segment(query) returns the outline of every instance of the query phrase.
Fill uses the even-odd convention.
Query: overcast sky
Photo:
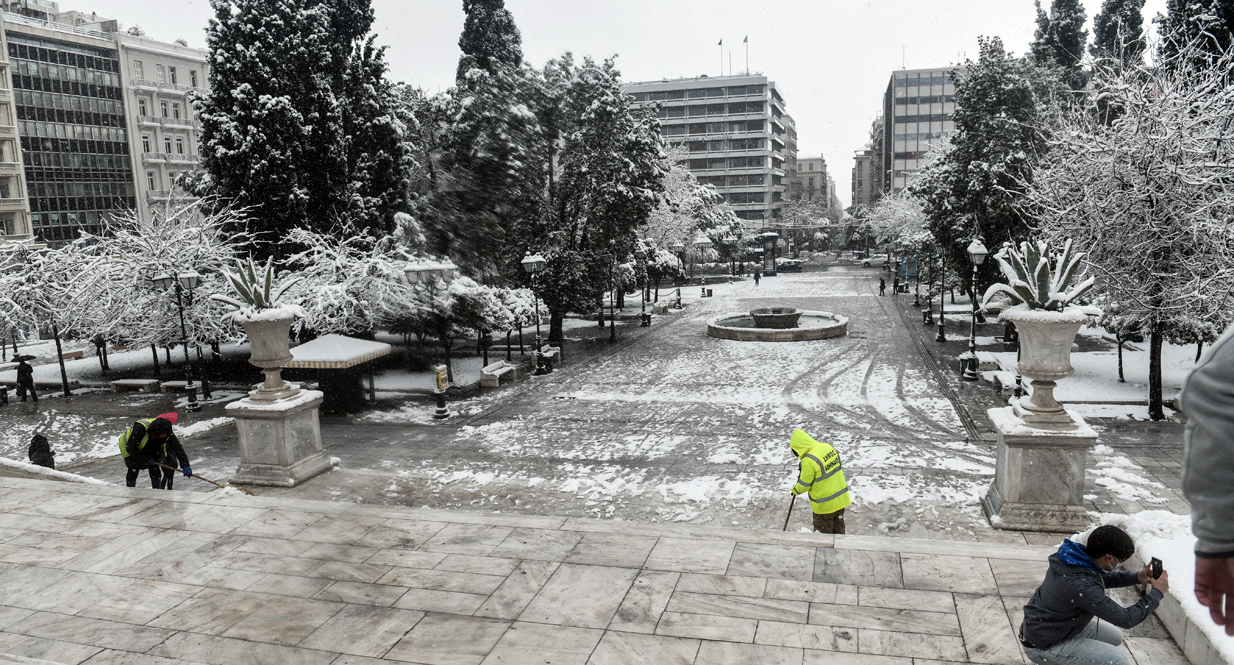
[[[1026,50],[1035,26],[1033,0],[690,0],[505,0],[522,34],[525,58],[537,66],[565,51],[602,58],[614,55],[626,81],[693,76],[729,73],[729,61],[737,74],[745,70],[744,36],[749,35],[749,69],[771,76],[787,99],[787,110],[797,121],[800,154],[824,154],[844,205],[849,204],[852,155],[867,142],[870,123],[881,108],[881,97],[893,69],[947,66],[966,56],[976,57],[978,35],[997,36],[1016,54]],[[460,0],[373,0],[379,42],[388,46],[392,78],[436,92],[452,85],[459,53],[457,44],[464,17]],[[79,0],[63,0],[61,8],[91,11],[118,19],[125,27],[139,23],[151,37],[168,40],[184,36],[193,46],[204,47],[204,26],[211,14],[207,0]],[[1165,0],[1146,0],[1145,22],[1164,10]],[[1090,19],[1100,9],[1101,0],[1083,0]]]

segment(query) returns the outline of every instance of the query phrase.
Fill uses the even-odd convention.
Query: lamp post
[[[921,281],[920,266],[921,247],[918,247],[914,254],[915,291],[914,306],[915,308],[920,306],[920,285]]]
[[[612,343],[617,341],[615,321],[615,297],[616,285],[614,275],[615,254],[611,253],[606,253],[601,257],[608,263],[609,283],[610,312],[609,323],[609,342]],[[601,302],[601,315],[602,313],[602,300]]]
[[[542,342],[540,320],[538,289],[538,275],[543,271],[546,261],[541,255],[528,253],[520,263],[532,278],[533,296],[535,303],[536,337],[534,355],[536,359],[536,368],[534,374],[539,375],[544,375],[552,372],[551,359],[546,359],[542,351]]]
[[[183,291],[188,290],[188,304],[192,306],[192,292],[200,280],[200,275],[194,271],[184,272],[173,277],[168,274],[161,274],[154,276],[152,280],[158,288],[165,291],[174,286],[181,327],[185,361],[186,389],[188,396],[186,410],[190,412],[200,411],[200,405],[197,401],[188,346],[188,338],[184,310],[184,302]]]
[[[650,327],[650,317],[646,312],[646,298],[647,294],[646,289],[647,274],[644,259],[648,256],[640,239],[636,245],[634,252],[641,279],[637,280],[640,293],[640,327]]]
[[[935,342],[944,343],[947,341],[945,334],[945,298],[944,296],[945,290],[946,262],[944,246],[939,245],[939,252],[940,278],[940,309],[937,326],[937,334],[935,338]]]
[[[970,286],[970,296],[972,300],[970,331],[969,350],[962,358],[963,373],[962,378],[970,381],[979,379],[979,362],[976,355],[975,332],[978,311],[977,290],[978,268],[983,262],[988,253],[987,249],[979,239],[974,239],[966,249],[973,267],[972,278]]]
[[[691,284],[693,284],[694,256],[700,255],[703,250],[713,247],[712,241],[706,236],[700,233],[692,243],[694,250],[691,260]]]
[[[438,279],[447,284],[453,279],[458,267],[447,258],[444,263],[437,263],[431,260],[409,263],[404,267],[405,275],[416,291],[422,290],[429,295],[430,301],[434,299]],[[433,418],[444,419],[450,416],[445,400],[446,390],[452,377],[448,373],[445,382],[438,376],[436,388],[434,392],[437,407]],[[447,362],[449,361],[449,347],[445,345],[445,340],[439,339],[446,348]]]
[[[683,243],[678,242],[670,245],[670,249],[678,256],[683,268],[685,263],[685,247]],[[683,280],[680,275],[675,278],[676,290],[676,300],[675,309],[682,309],[681,283]]]

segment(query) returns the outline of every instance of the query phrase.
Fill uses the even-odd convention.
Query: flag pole
[[[720,76],[723,76],[723,42],[722,37],[718,44],[720,53],[720,57],[721,69]]]
[[[748,77],[750,73],[749,66],[749,57],[748,34],[744,40],[745,45],[746,57],[746,66],[745,68],[746,74]]]

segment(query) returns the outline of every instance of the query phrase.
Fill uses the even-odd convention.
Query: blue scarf
[[[1103,573],[1102,569],[1099,568],[1087,553],[1086,547],[1065,538],[1057,553],[1059,558],[1063,563],[1074,566],[1086,566]]]

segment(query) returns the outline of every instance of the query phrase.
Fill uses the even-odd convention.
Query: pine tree
[[[348,213],[351,225],[358,229],[370,228],[374,233],[387,234],[395,230],[395,215],[409,209],[408,197],[411,163],[410,146],[404,142],[406,128],[397,111],[399,104],[394,87],[386,77],[387,67],[384,57],[384,47],[376,48],[374,35],[355,47],[344,81],[344,129],[347,140],[348,173],[350,178],[352,210]]]
[[[457,79],[461,84],[467,71],[473,67],[477,67],[494,74],[498,65],[517,67],[522,64],[521,36],[510,12],[504,6],[504,0],[462,0],[466,17],[459,43],[462,53],[457,72]]]
[[[1231,48],[1234,38],[1234,0],[1168,0],[1166,16],[1157,15],[1161,39],[1159,51],[1165,60],[1172,60],[1193,41],[1198,41],[1201,48],[1194,56],[1206,62],[1212,61]]]
[[[1041,8],[1041,0],[1035,0],[1037,16],[1036,21],[1037,26],[1031,48],[1031,53],[1038,64],[1055,66],[1061,68],[1064,81],[1075,91],[1084,87],[1085,77],[1081,64],[1088,32],[1084,29],[1086,14],[1080,0],[1052,0],[1049,15]]]
[[[1104,0],[1101,11],[1093,18],[1093,43],[1090,47],[1091,54],[1098,58],[1117,58],[1126,66],[1140,62],[1145,48],[1142,13],[1145,0]]]

